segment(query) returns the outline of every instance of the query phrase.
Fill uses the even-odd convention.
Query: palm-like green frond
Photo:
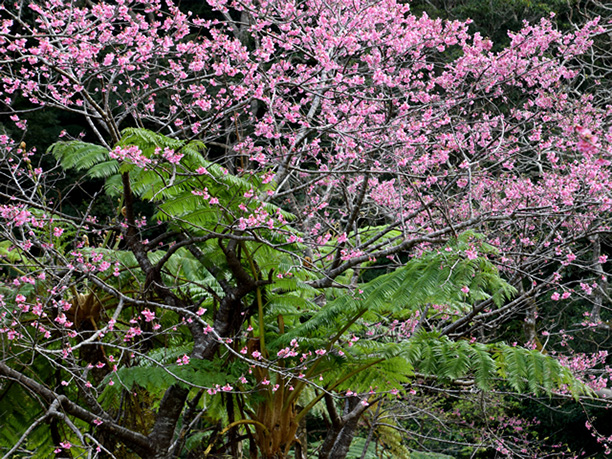
[[[577,380],[570,370],[562,365],[554,358],[537,350],[533,350],[502,344],[496,346],[495,358],[499,373],[513,389],[519,392],[528,391],[535,394],[548,393],[555,389],[563,387],[575,396],[592,392],[586,385]]]
[[[497,305],[514,293],[514,288],[501,278],[495,266],[486,257],[467,258],[461,249],[465,243],[455,243],[446,250],[433,251],[411,260],[404,266],[359,286],[359,292],[354,293],[348,292],[329,302],[309,320],[291,332],[295,336],[310,336],[314,333],[329,333],[329,329],[338,329],[338,324],[353,320],[360,315],[373,313],[381,315],[390,314],[405,316],[428,305],[444,304],[451,310],[463,312],[475,302],[491,298]],[[463,287],[469,288],[469,295],[462,291]]]
[[[463,340],[455,342],[446,337],[442,337],[435,334],[420,332],[409,340],[410,351],[406,355],[417,371],[438,379],[474,378],[474,383],[485,391],[503,379],[517,392],[529,392],[535,394],[549,394],[555,390],[567,390],[575,396],[589,392],[588,388],[574,377],[569,369],[563,366],[553,357],[537,351],[498,343],[487,345],[479,343],[472,343]]]
[[[72,141],[61,141],[54,144],[47,150],[60,162],[61,166],[65,169],[88,170],[95,166],[106,163],[110,161],[110,157],[106,148],[95,144],[76,140]],[[118,165],[117,161],[113,161],[115,169]]]

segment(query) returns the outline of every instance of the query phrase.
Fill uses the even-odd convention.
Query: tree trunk
[[[306,417],[302,417],[298,424],[296,433],[295,454],[294,459],[308,459],[307,456],[308,447],[307,444],[307,438]]]
[[[361,399],[355,396],[351,397],[346,400],[343,416],[339,417],[335,410],[331,396],[326,396],[325,398],[328,411],[332,420],[332,427],[324,441],[319,454],[319,459],[344,459],[347,455],[355,433],[361,415],[368,409],[369,405],[366,399]]]

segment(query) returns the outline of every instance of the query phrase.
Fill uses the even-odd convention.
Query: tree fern
[[[500,277],[494,265],[484,257],[469,259],[461,251],[462,243],[455,242],[449,246],[450,251],[439,250],[411,260],[404,266],[359,286],[359,292],[345,294],[330,301],[308,321],[292,331],[292,336],[309,336],[318,330],[322,332],[335,324],[353,320],[361,314],[404,314],[418,310],[429,304],[443,304],[452,310],[463,312],[474,302],[490,298],[498,305],[513,293],[514,289]],[[462,290],[466,286],[471,294],[464,294]]]
[[[441,345],[436,348],[437,357],[440,361],[439,368],[439,374],[441,378],[455,379],[460,378],[466,375],[472,365],[472,360],[473,354],[472,350],[465,341],[460,341],[456,343],[452,343],[448,341],[444,341]]]
[[[400,354],[383,356],[382,355],[356,356],[348,357],[339,362],[334,363],[335,357],[329,357],[325,364],[318,367],[323,383],[327,386],[341,393],[347,390],[355,392],[366,393],[376,388],[380,391],[402,390],[404,384],[408,383],[413,373],[413,366],[404,358]],[[347,378],[348,374],[352,376]]]
[[[493,377],[497,372],[496,362],[493,358],[492,354],[485,344],[475,343],[470,346],[473,353],[473,365],[474,371],[473,371],[475,383],[484,390],[489,390],[493,383]],[[553,386],[548,386],[550,390]]]
[[[416,371],[435,378],[452,379],[464,377],[474,377],[474,383],[483,390],[487,390],[502,379],[517,392],[529,392],[535,394],[549,394],[556,390],[567,390],[575,396],[590,393],[589,389],[577,380],[568,369],[564,367],[553,357],[537,351],[498,343],[486,345],[464,341],[455,342],[446,337],[442,337],[431,333],[419,333],[408,341],[412,349],[406,354]]]
[[[590,388],[576,379],[569,369],[563,366],[554,358],[537,350],[533,350],[501,344],[497,344],[496,361],[498,368],[498,373],[510,384],[513,389],[519,392],[529,391],[536,394],[549,393],[555,389],[564,388],[575,396],[593,393]]]
[[[124,389],[131,390],[137,385],[153,394],[161,395],[171,384],[187,384],[187,387],[196,386],[208,388],[213,388],[217,385],[223,385],[229,382],[234,383],[244,369],[244,364],[237,362],[229,364],[218,360],[214,361],[195,359],[186,364],[177,365],[176,360],[182,356],[190,353],[190,346],[174,346],[157,361],[154,361],[152,356],[132,366],[124,366],[106,377],[102,384],[103,391],[102,400],[107,400],[116,396],[118,392]],[[113,379],[114,385],[107,384]]]
[[[115,164],[114,171],[107,169],[107,173],[102,176],[107,177],[116,171],[118,164],[116,161],[110,161],[110,157],[106,148],[98,145],[76,140],[72,141],[61,141],[54,144],[47,150],[60,162],[61,166],[65,169],[88,170],[95,166],[112,162]]]
[[[312,311],[317,306],[311,301],[302,297],[285,293],[286,294],[273,294],[268,297],[268,301],[266,304],[266,313],[273,317],[274,317],[280,314],[287,316],[297,315],[298,316],[302,315],[304,311]]]
[[[256,280],[269,279],[270,286],[261,286],[244,297],[235,313],[256,309],[259,316],[247,333],[250,344],[259,343],[263,357],[271,356],[272,362],[251,368],[257,383],[294,380],[295,394],[280,400],[280,406],[290,409],[306,386],[302,379],[316,380],[330,392],[360,392],[402,390],[416,374],[445,384],[460,378],[473,379],[475,386],[486,391],[500,384],[508,384],[513,390],[542,394],[566,387],[575,394],[585,390],[570,373],[550,356],[526,349],[497,344],[486,344],[452,340],[434,331],[439,320],[452,320],[452,313],[462,316],[479,302],[488,301],[498,308],[515,290],[505,281],[489,258],[497,255],[493,247],[482,242],[481,236],[470,232],[459,235],[445,247],[423,252],[403,266],[370,281],[354,284],[353,272],[348,270],[334,280],[341,288],[343,282],[352,288],[319,291],[308,284],[318,276],[302,265],[300,244],[287,244],[287,234],[298,235],[290,226],[278,229],[273,226],[235,231],[253,237],[238,244],[242,267]],[[240,227],[241,218],[264,211],[290,220],[293,216],[271,203],[262,204],[256,197],[275,185],[263,183],[260,173],[233,175],[204,157],[205,146],[199,142],[186,142],[141,129],[126,129],[116,147],[138,146],[143,156],[157,163],[152,167],[113,160],[105,149],[82,142],[59,142],[50,149],[63,167],[84,171],[89,177],[104,178],[106,192],[113,197],[122,194],[121,173],[129,177],[134,195],[156,206],[155,218],[188,237],[233,231]],[[240,359],[193,360],[182,366],[175,360],[191,351],[185,327],[178,327],[162,353],[150,352],[147,359],[136,360],[105,377],[101,402],[110,405],[119,390],[140,388],[159,398],[166,388],[175,384],[191,387],[210,387],[236,381],[247,368]],[[237,284],[223,249],[223,237],[193,245],[191,251],[181,247],[169,256],[163,250],[147,252],[152,265],[165,261],[160,274],[166,287],[189,304],[208,308],[228,291],[224,283]],[[146,282],[133,253],[104,248],[97,250],[109,261],[123,267],[117,279],[109,273],[107,282],[124,287]],[[389,335],[371,340],[372,324],[420,316],[431,331],[419,329],[396,340]],[[360,242],[400,240],[400,232],[382,227],[369,227],[358,231]],[[257,409],[278,402],[281,395],[263,388],[249,412],[256,417]],[[276,353],[297,341],[300,353],[287,359],[275,359]],[[158,317],[162,327],[179,321],[175,311],[162,311]],[[166,161],[159,153],[168,148],[183,155],[180,161]],[[448,319],[439,319],[438,307],[451,314]],[[246,336],[238,331],[231,339],[240,340]],[[127,316],[115,328],[127,327]],[[357,234],[349,234],[349,241],[357,242]],[[214,319],[213,307],[204,318]],[[322,395],[317,393],[309,404],[314,404]],[[296,379],[297,371],[308,373]],[[299,360],[299,370],[291,370]]]

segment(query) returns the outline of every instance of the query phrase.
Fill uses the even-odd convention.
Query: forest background
[[[612,125],[612,8],[606,2],[565,0],[365,1],[136,1],[100,2],[56,0],[6,3],[0,7],[1,186],[0,409],[0,453],[5,457],[249,457],[284,458],[607,457],[612,449],[609,285]]]

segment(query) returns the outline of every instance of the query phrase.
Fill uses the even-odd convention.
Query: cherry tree
[[[297,431],[312,408],[324,404],[331,427],[318,449],[320,457],[345,457],[363,413],[391,397],[409,397],[414,374],[441,382],[471,376],[474,387],[491,390],[500,378],[516,391],[605,393],[607,373],[590,390],[569,360],[542,354],[536,307],[540,298],[562,302],[578,295],[593,299],[593,323],[601,323],[607,299],[606,254],[591,247],[609,230],[611,111],[575,84],[581,70],[574,65],[601,30],[595,19],[571,34],[561,34],[547,19],[512,34],[510,47],[493,53],[490,40],[468,32],[468,23],[412,15],[408,4],[393,0],[345,1],[207,0],[214,13],[205,19],[185,12],[170,2],[131,0],[93,4],[57,0],[21,2],[0,7],[0,94],[12,127],[0,136],[2,151],[2,358],[0,372],[6,393],[29,398],[40,414],[6,430],[15,439],[6,454],[37,446],[34,439],[46,435],[57,453],[72,450],[119,456],[127,449],[143,457],[177,457],[188,448],[206,454],[243,454],[282,457],[292,450],[304,456],[308,447]],[[45,153],[28,147],[28,112],[55,109],[80,117],[88,127],[88,139],[64,135]],[[63,212],[59,185],[68,171],[81,183],[103,183],[102,190],[91,191],[91,205],[81,214]],[[525,347],[497,343],[498,325],[518,317],[527,321]],[[97,215],[93,205],[104,198],[114,204],[114,215]]]

